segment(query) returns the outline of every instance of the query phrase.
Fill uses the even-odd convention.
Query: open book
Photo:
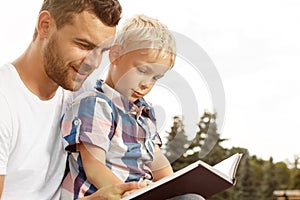
[[[205,198],[207,198],[215,194],[225,190],[234,185],[236,181],[235,176],[239,162],[241,158],[242,154],[237,153],[213,166],[211,166],[200,160],[195,162],[184,168],[166,177],[132,193],[122,198],[123,200],[134,199],[155,199],[155,200],[171,198],[172,197],[185,194],[190,193],[198,194]]]

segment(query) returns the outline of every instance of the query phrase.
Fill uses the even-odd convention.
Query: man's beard
[[[55,82],[58,85],[65,89],[69,90],[74,91],[78,90],[81,86],[83,82],[83,81],[80,82],[73,80],[71,75],[69,74],[72,67],[63,60],[63,56],[57,44],[57,40],[56,35],[53,35],[49,40],[49,42],[45,48],[43,54],[44,69],[49,78]]]

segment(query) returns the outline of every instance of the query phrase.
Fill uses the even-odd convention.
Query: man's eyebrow
[[[97,48],[102,49],[102,52],[109,50],[111,48],[113,41],[114,40],[110,39],[103,41],[99,44],[97,45],[90,41],[85,39],[79,38],[75,38],[76,43],[77,42],[87,44],[85,45],[90,46],[91,49]]]
[[[75,38],[76,43],[77,42],[84,43],[94,48],[98,46],[97,45],[90,41],[85,39],[79,38]]]

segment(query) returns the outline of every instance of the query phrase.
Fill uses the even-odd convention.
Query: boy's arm
[[[160,148],[157,144],[155,147],[154,157],[153,162],[149,164],[150,169],[152,170],[153,176],[154,177],[153,181],[156,181],[160,179],[173,173],[173,170],[168,160],[164,155],[160,149]]]
[[[122,183],[122,181],[115,175],[113,173],[105,164],[106,157],[105,153],[106,154],[104,150],[96,146],[84,143],[80,143],[78,147],[79,147],[79,149],[83,165],[87,178],[97,189],[101,188],[105,186],[110,185]]]
[[[0,175],[0,200],[2,195],[4,185],[4,181],[5,175]]]
[[[94,193],[92,194],[79,199],[77,200],[99,200],[110,199],[108,200],[115,199],[121,199],[123,195],[127,192],[133,191],[144,187],[148,185],[144,182],[129,182],[125,183],[106,186],[100,189]]]

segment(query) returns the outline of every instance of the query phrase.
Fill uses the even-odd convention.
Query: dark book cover
[[[229,188],[235,184],[235,176],[238,165],[242,154],[234,154],[234,155],[222,161],[215,166],[211,166],[207,164],[200,160],[162,179],[134,192],[131,194],[122,198],[123,200],[134,199],[152,200],[153,199],[159,200],[160,199],[165,199],[184,194],[191,193],[198,194],[205,198],[207,198],[213,195],[223,191]]]

